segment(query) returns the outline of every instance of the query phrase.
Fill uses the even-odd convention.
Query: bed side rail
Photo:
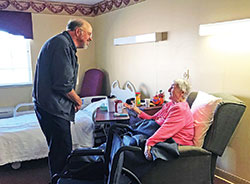
[[[13,115],[14,117],[19,116],[25,114],[33,113],[34,111],[34,103],[23,103],[16,105],[16,106],[13,111]],[[24,107],[29,109],[29,110],[19,111],[18,110]],[[30,107],[32,107],[32,111],[31,109],[30,111]]]

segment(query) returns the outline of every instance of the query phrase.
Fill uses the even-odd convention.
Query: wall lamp
[[[114,41],[114,45],[116,46],[132,44],[144,43],[151,42],[157,42],[167,40],[167,32],[153,32],[155,33],[151,33],[145,34],[132,36],[126,37],[115,38]]]
[[[223,34],[245,34],[245,33],[249,34],[250,30],[250,19],[240,19],[242,20],[237,20],[221,22],[207,24],[203,24],[199,26],[199,35],[201,36],[205,36]]]

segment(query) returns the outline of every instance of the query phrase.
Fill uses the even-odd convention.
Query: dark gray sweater
[[[76,87],[77,76],[78,70],[78,65],[76,53],[77,51],[73,41],[71,37],[68,32],[64,31],[64,32],[53,37],[48,40],[43,46],[41,50],[37,61],[35,75],[33,91],[33,100],[36,106],[41,108],[51,114],[62,118],[70,121],[74,121],[75,111],[74,107],[74,103],[67,98],[66,94]]]

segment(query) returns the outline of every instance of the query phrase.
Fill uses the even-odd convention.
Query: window
[[[6,86],[21,85],[32,84],[32,71],[31,67],[30,50],[30,40],[26,39],[22,36],[17,35],[13,35],[6,32],[0,31],[0,53],[1,51],[0,58],[0,86]]]

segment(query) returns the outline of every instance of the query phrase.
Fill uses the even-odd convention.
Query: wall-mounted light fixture
[[[205,24],[200,25],[199,30],[199,35],[201,36],[205,36],[223,34],[241,34],[245,33],[249,34],[250,30],[250,19],[240,19],[242,20],[237,20],[222,22],[215,23]]]
[[[155,42],[167,40],[167,32],[153,32],[155,33],[151,33],[145,34],[132,36],[126,37],[115,38],[114,40],[114,44],[115,46],[131,44],[143,43],[150,42]]]

